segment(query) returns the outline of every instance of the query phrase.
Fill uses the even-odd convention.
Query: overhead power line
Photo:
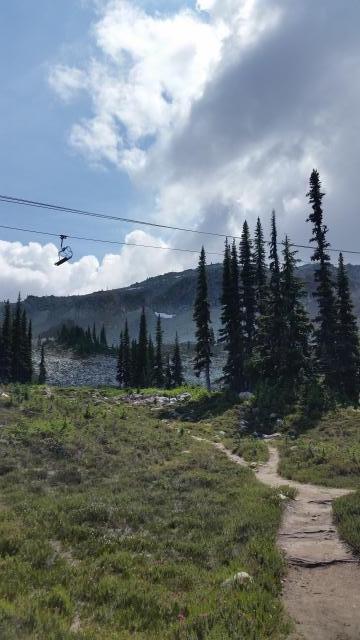
[[[224,238],[232,238],[240,240],[240,236],[233,235],[195,229],[179,227],[152,222],[94,212],[47,203],[29,200],[13,196],[0,195],[0,202],[17,205],[38,208],[58,213],[66,213],[128,223],[170,230]],[[150,248],[164,249],[183,252],[198,253],[198,251],[194,250],[151,245],[143,245],[135,243],[116,242],[116,241],[87,238],[72,236],[67,236],[74,239],[111,244],[135,246]],[[59,237],[59,234],[42,232],[39,231],[8,227],[0,224],[0,227],[5,228],[40,234]],[[327,251],[336,253],[340,252],[355,255],[360,255],[360,251],[328,247]],[[295,248],[312,250],[315,248],[311,245],[304,245],[291,242],[290,245]],[[223,255],[218,252],[207,252],[211,255]]]
[[[83,241],[87,241],[97,243],[109,244],[114,245],[147,248],[181,252],[199,254],[199,250],[190,249],[156,245],[149,245],[145,244],[116,241],[96,238],[84,237],[66,234],[66,238]],[[11,230],[24,232],[39,235],[59,238],[61,234],[19,227],[15,227],[6,225],[0,225],[0,228]],[[208,255],[222,256],[222,253],[218,252],[207,252]]]

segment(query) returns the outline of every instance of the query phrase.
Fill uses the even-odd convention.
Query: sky
[[[280,0],[69,0],[27,2],[14,0],[3,5],[0,26],[0,193],[119,216],[237,236],[246,218],[252,230],[259,215],[267,232],[271,211],[276,210],[280,237],[288,234],[293,242],[307,244],[311,235],[306,194],[311,169],[318,168],[326,194],[325,210],[331,246],[360,251],[359,180],[360,114],[360,41],[358,35],[360,8],[359,0],[299,0],[295,2]],[[57,254],[57,239],[0,228],[0,299],[30,295],[68,295],[126,286],[150,276],[196,266],[197,254],[168,251],[167,246],[199,250],[203,242],[210,262],[221,261],[222,238],[83,217],[0,203],[0,224],[46,232],[160,246],[159,250],[72,240],[73,260],[59,268],[54,266]],[[305,250],[299,257],[308,262],[310,253]]]

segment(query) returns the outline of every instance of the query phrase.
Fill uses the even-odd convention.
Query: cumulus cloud
[[[133,177],[138,185],[156,187],[156,206],[151,215],[173,224],[181,221],[204,228],[238,234],[244,217],[253,222],[257,215],[267,215],[273,206],[278,210],[281,228],[303,242],[310,234],[305,225],[305,196],[308,177],[314,165],[319,168],[326,184],[330,225],[336,240],[349,244],[338,214],[341,205],[356,233],[360,231],[360,220],[356,214],[358,195],[352,186],[359,153],[358,118],[360,91],[355,79],[360,57],[358,30],[360,6],[356,1],[326,0],[285,3],[279,0],[198,0],[194,9],[184,7],[174,12],[151,14],[130,0],[102,0],[93,30],[96,53],[81,69],[63,66],[53,69],[51,84],[67,100],[82,88],[92,99],[93,117],[74,123],[69,141],[92,162],[110,162]]]
[[[169,259],[174,270],[181,270],[186,264],[186,258],[172,254],[171,258],[167,249],[138,248],[129,246],[123,246],[118,253],[106,254],[102,260],[98,260],[94,255],[88,255],[76,260],[76,242],[72,243],[75,255],[73,260],[59,267],[54,266],[58,249],[51,243],[44,245],[34,242],[24,245],[19,242],[0,241],[0,294],[2,299],[15,299],[19,290],[24,298],[28,295],[57,295],[84,294],[99,290],[123,287],[151,276],[168,271]],[[126,235],[125,242],[130,243],[167,247],[164,242],[140,230],[136,230]]]

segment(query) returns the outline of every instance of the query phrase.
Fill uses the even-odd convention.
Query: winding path
[[[285,607],[295,624],[295,633],[291,635],[291,640],[360,640],[360,564],[341,540],[333,523],[331,503],[334,499],[347,494],[347,490],[336,489],[300,483],[282,478],[278,473],[278,449],[269,447],[269,461],[258,468],[256,475],[259,480],[272,487],[286,484],[296,488],[298,493],[295,500],[288,503],[278,535],[278,544],[287,557],[289,566],[283,589],[283,596]],[[243,459],[227,450],[221,443],[213,443],[216,448],[226,454],[232,462],[247,466]]]

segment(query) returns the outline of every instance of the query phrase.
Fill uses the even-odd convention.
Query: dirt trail
[[[296,488],[298,492],[296,499],[288,504],[278,536],[278,543],[288,559],[289,569],[284,585],[283,596],[285,607],[295,623],[296,632],[291,636],[291,640],[360,640],[360,564],[340,539],[333,523],[331,502],[336,498],[345,495],[349,491],[304,484],[284,479],[277,473],[278,463],[278,450],[271,447],[269,461],[265,464],[260,466],[256,474],[260,481],[273,487],[286,484]],[[221,443],[215,443],[215,447],[227,455],[229,459],[238,464],[246,465],[242,458],[231,453]]]

